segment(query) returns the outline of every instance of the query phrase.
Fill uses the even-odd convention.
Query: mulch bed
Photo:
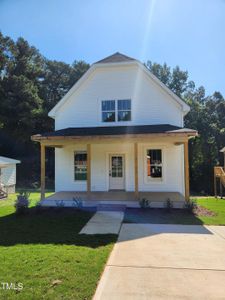
[[[194,210],[194,214],[197,216],[201,216],[212,217],[218,215],[215,212],[211,211],[204,207],[198,205]]]

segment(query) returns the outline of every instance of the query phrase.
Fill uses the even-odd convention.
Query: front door
[[[109,189],[112,190],[124,190],[125,188],[125,174],[124,169],[125,171],[124,164],[124,155],[110,155],[109,164]]]

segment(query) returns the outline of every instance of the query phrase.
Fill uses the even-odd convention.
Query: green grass
[[[38,213],[33,206],[39,200],[40,194],[32,192],[31,197],[31,207],[27,215],[19,216],[15,214],[13,205],[17,195],[12,195],[8,200],[0,201],[0,299],[39,299],[91,299],[95,291],[96,286],[113,245],[116,239],[116,235],[96,235],[92,236],[78,235],[78,233],[94,213],[93,212],[77,211],[73,209],[63,209],[59,211],[51,209]],[[20,292],[13,290],[2,290],[1,282],[16,283],[22,282],[24,287]],[[59,284],[53,285],[54,280],[60,280]]]
[[[208,198],[195,198],[197,204],[202,206],[215,213],[215,216],[197,216],[193,214],[189,213],[184,210],[180,209],[173,210],[169,213],[162,209],[127,209],[125,214],[124,223],[150,223],[155,224],[153,223],[164,224],[190,224],[201,225],[205,224],[210,225],[225,225],[225,200],[217,198],[211,197]]]
[[[225,225],[225,199],[216,198],[212,197],[208,197],[210,198],[197,198],[196,200],[197,204],[202,206],[206,208],[211,211],[213,211],[216,215],[211,217],[201,216],[199,217],[201,221],[205,224],[212,225]]]

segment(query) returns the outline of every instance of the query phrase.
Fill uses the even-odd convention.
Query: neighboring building
[[[13,193],[15,192],[16,180],[16,165],[20,163],[20,161],[6,157],[0,156],[0,191],[2,190],[8,194],[9,193]]]
[[[139,61],[119,53],[116,53],[94,64],[48,114],[55,120],[55,131],[32,136],[33,140],[41,143],[42,165],[42,199],[44,199],[45,155],[45,147],[55,147],[55,192],[87,192],[82,194],[87,199],[96,199],[102,195],[94,192],[123,191],[127,192],[127,198],[121,193],[116,193],[118,201],[123,199],[136,200],[142,197],[156,201],[164,201],[169,198],[178,202],[189,198],[188,143],[189,138],[196,136],[197,132],[191,129],[183,128],[183,119],[190,109],[188,105],[178,97],[161,82]],[[103,200],[110,199],[110,193],[104,194]],[[63,195],[58,193],[58,199],[62,201]]]

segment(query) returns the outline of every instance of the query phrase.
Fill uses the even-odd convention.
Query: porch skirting
[[[135,192],[116,191],[102,192],[87,192],[65,191],[57,192],[41,201],[41,206],[47,206],[51,207],[57,206],[60,201],[63,201],[64,207],[73,207],[74,203],[73,198],[81,200],[84,207],[96,207],[103,204],[125,205],[127,207],[140,207],[139,203],[136,199]],[[139,192],[139,199],[146,199],[150,201],[150,207],[160,208],[164,207],[166,200],[170,199],[173,204],[174,208],[182,208],[184,204],[185,200],[184,196],[178,192]]]

